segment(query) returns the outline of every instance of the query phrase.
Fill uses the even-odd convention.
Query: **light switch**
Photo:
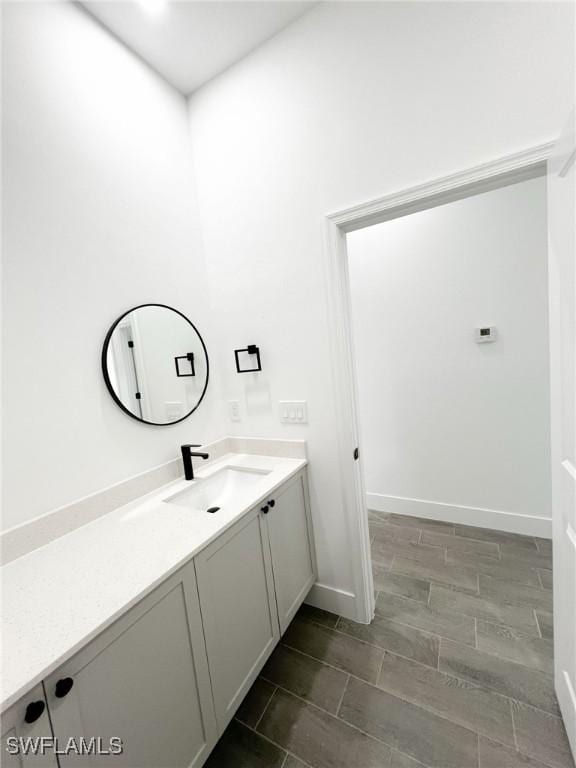
[[[165,416],[168,421],[174,421],[178,419],[183,417],[184,413],[184,406],[183,402],[179,401],[165,401]]]
[[[280,420],[282,423],[299,424],[297,423],[303,424],[308,423],[307,401],[279,401],[279,408]]]
[[[229,414],[231,421],[235,421],[237,422],[241,421],[240,407],[240,403],[237,399],[228,401],[229,410]]]

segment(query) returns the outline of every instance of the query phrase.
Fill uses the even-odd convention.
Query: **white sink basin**
[[[205,511],[213,507],[222,508],[246,494],[246,491],[261,481],[263,477],[269,474],[269,470],[246,469],[237,467],[225,467],[206,478],[193,481],[190,487],[163,500],[166,502],[190,509]]]

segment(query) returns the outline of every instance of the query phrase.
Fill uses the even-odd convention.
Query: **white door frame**
[[[576,759],[576,464],[574,456],[576,448],[576,393],[574,384],[576,375],[574,356],[576,325],[576,301],[573,269],[576,250],[576,229],[574,221],[574,203],[576,195],[576,114],[573,110],[566,126],[556,145],[549,162],[548,195],[550,340],[551,432],[553,535],[554,631],[555,687],[559,706],[562,713],[569,742]]]
[[[355,230],[543,175],[554,144],[550,142],[475,167],[329,214],[324,219],[325,249],[325,279],[329,317],[332,376],[336,409],[337,445],[341,496],[347,517],[357,622],[369,623],[374,615],[374,598],[367,513],[363,477],[359,462],[353,460],[353,451],[360,444],[356,376],[351,331],[350,296],[346,234]]]

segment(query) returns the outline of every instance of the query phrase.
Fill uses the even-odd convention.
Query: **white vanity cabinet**
[[[36,745],[40,747],[42,739],[51,739],[52,733],[42,683],[31,690],[28,694],[2,714],[2,731],[0,739],[0,764],[5,768],[58,768],[57,760],[54,752],[49,743],[44,742],[44,749],[37,749]],[[28,749],[24,745],[28,744]],[[20,745],[24,746],[23,750]]]
[[[301,472],[274,493],[266,505],[266,522],[268,531],[273,570],[276,600],[281,634],[283,634],[315,581],[315,558],[308,501],[307,477],[305,472]]]
[[[279,630],[267,530],[259,505],[196,556],[195,560],[200,600],[216,716],[221,735],[279,639]]]
[[[189,563],[162,584],[44,681],[54,734],[62,747],[70,739],[100,737],[103,750],[114,748],[111,738],[122,739],[123,753],[115,756],[103,754],[80,758],[74,752],[60,758],[60,766],[124,766],[132,768],[190,768],[202,765],[217,738],[203,632],[193,563]]]
[[[2,764],[9,768],[97,768],[201,768],[264,665],[315,580],[315,560],[309,508],[306,469],[300,470],[196,553],[194,557],[133,606],[120,615],[121,604],[115,608],[118,618],[2,715]],[[49,748],[44,755],[11,755],[5,750],[10,737],[44,737],[55,740],[59,759]],[[90,611],[90,604],[74,605],[69,610]]]
[[[199,592],[216,714],[220,733],[224,730],[276,644],[297,611],[315,580],[315,565],[311,525],[308,506],[307,476],[304,470],[283,485],[199,554],[195,559]]]

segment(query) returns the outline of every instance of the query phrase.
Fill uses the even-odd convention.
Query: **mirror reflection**
[[[115,402],[130,416],[146,423],[158,425],[173,424],[189,416],[199,406],[208,385],[209,365],[206,348],[200,333],[187,317],[173,308],[159,304],[147,304],[133,308],[121,316],[108,331],[102,353],[102,365],[105,382]]]

